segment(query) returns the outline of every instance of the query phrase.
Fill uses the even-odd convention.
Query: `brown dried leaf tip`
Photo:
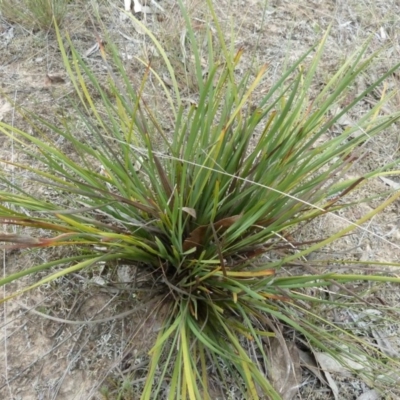
[[[47,73],[45,80],[45,86],[49,86],[57,84],[64,84],[65,82],[65,81],[61,76],[55,75],[48,75]]]

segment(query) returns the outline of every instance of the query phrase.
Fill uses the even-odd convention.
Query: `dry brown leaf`
[[[339,391],[338,387],[336,383],[329,372],[324,372],[325,375],[328,382],[328,384],[334,396],[335,400],[339,400]]]
[[[214,223],[214,227],[217,231],[221,228],[228,228],[234,224],[236,222],[242,217],[242,214],[238,214],[240,215],[233,215],[235,216],[225,218],[218,221]]]
[[[196,219],[197,216],[196,211],[195,209],[187,207],[183,207],[182,210],[190,215],[194,218]]]
[[[190,234],[188,238],[186,238],[183,244],[183,250],[186,251],[194,247],[200,247],[204,246],[204,242],[206,233],[210,225],[202,225],[193,230]],[[223,231],[231,226],[240,219],[242,215],[241,214],[225,218],[218,221],[214,223],[214,229],[219,233]]]
[[[321,369],[332,392],[334,396],[335,400],[339,400],[339,389],[330,372],[336,368],[340,368],[341,366],[339,363],[326,353],[314,352],[314,355]]]
[[[329,373],[333,373],[348,377],[352,376],[351,372],[340,363],[328,353],[316,352],[314,352],[314,355],[317,361],[324,373],[328,372]]]
[[[286,348],[285,350],[278,339],[274,338],[269,341],[270,345],[268,350],[270,362],[270,370],[268,373],[271,383],[275,389],[281,396],[283,400],[292,400],[297,394],[299,385],[301,378],[300,358],[299,351],[294,342],[285,342]],[[287,358],[289,354],[290,359]]]
[[[188,238],[186,238],[183,244],[183,251],[187,251],[194,247],[198,247],[203,245],[204,241],[204,237],[207,231],[208,226],[200,226],[191,232]]]
[[[322,384],[327,385],[328,385],[328,383],[319,368],[317,363],[315,359],[311,353],[300,350],[299,349],[299,353],[301,366],[306,368],[318,378]]]
[[[65,83],[65,81],[61,76],[57,75],[48,75],[47,73],[45,80],[45,85],[48,86],[54,85],[57,84],[61,84]]]
[[[334,396],[335,400],[338,400],[339,391],[338,387],[332,377],[330,373],[322,368],[322,365],[320,369],[317,362],[317,354],[323,354],[321,353],[313,353],[314,357],[309,353],[299,350],[300,357],[301,361],[301,365],[305,367],[311,371],[323,384],[329,386]]]

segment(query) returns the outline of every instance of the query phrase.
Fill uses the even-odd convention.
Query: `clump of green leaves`
[[[212,399],[212,387],[223,393],[232,385],[246,398],[281,398],[264,369],[268,364],[265,344],[268,337],[278,335],[277,324],[293,330],[311,345],[324,350],[345,363],[343,344],[347,346],[346,357],[363,355],[369,382],[376,378],[372,367],[383,354],[370,346],[366,354],[361,345],[365,343],[303,305],[310,304],[328,307],[349,307],[349,303],[331,302],[302,292],[306,287],[325,288],[334,282],[340,284],[356,281],[400,282],[399,278],[377,275],[324,273],[322,268],[313,273],[285,276],[281,268],[300,264],[303,257],[336,240],[370,218],[400,196],[398,192],[387,199],[374,211],[329,237],[311,242],[296,243],[290,233],[317,217],[347,207],[346,196],[369,178],[379,175],[384,169],[348,180],[342,178],[357,159],[364,143],[397,121],[400,114],[380,115],[380,109],[390,97],[390,92],[359,119],[356,126],[346,128],[338,137],[326,135],[336,122],[396,70],[397,65],[359,94],[336,115],[330,112],[374,60],[366,55],[367,45],[348,59],[311,99],[311,89],[327,37],[282,73],[280,79],[253,105],[253,98],[267,71],[264,66],[254,75],[237,76],[235,71],[243,51],[230,52],[209,2],[225,62],[215,60],[211,30],[206,32],[207,54],[207,74],[203,69],[201,49],[185,9],[180,8],[185,16],[199,95],[191,104],[183,103],[173,69],[164,50],[151,32],[147,32],[157,48],[170,74],[171,90],[148,64],[140,87],[133,87],[115,48],[101,48],[103,61],[110,74],[107,91],[70,42],[72,58],[68,58],[59,34],[60,45],[66,67],[80,101],[74,104],[74,119],[63,118],[58,126],[26,111],[25,116],[34,128],[34,134],[0,123],[1,132],[24,146],[36,166],[2,161],[27,172],[29,180],[58,194],[59,204],[24,188],[24,183],[13,182],[4,170],[0,177],[7,188],[1,191],[0,221],[5,224],[49,232],[48,236],[1,234],[0,239],[15,248],[38,248],[60,246],[82,249],[80,254],[46,263],[6,277],[0,281],[3,285],[30,274],[57,266],[63,267],[25,290],[31,289],[64,275],[92,267],[101,262],[134,264],[149,277],[146,289],[152,293],[152,312],[162,311],[163,325],[150,353],[150,365],[140,394],[143,399],[159,398],[167,384],[169,398]],[[170,106],[172,130],[164,129],[157,112],[145,98],[146,86],[150,73],[158,81]],[[69,154],[58,147],[60,142],[68,143]],[[92,97],[93,87],[99,95],[100,105]],[[80,123],[80,135],[76,130],[76,117]]]
[[[20,24],[27,28],[33,28],[46,30],[54,26],[54,20],[59,27],[61,25],[64,19],[67,9],[68,0],[21,0],[17,1],[11,0],[0,0],[0,9],[3,16],[11,22],[15,22]]]

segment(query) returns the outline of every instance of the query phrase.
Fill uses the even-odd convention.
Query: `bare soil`
[[[135,309],[141,299],[133,298],[127,286],[120,285],[132,279],[122,265],[116,268],[118,277],[99,267],[88,275],[75,274],[3,304],[1,309],[0,398],[13,400],[40,399],[107,399],[100,393],[103,385],[115,390],[128,373],[136,375],[138,386],[147,362],[146,355],[157,332],[158,319],[139,307],[126,318],[117,316]],[[320,38],[322,33],[331,25],[326,54],[319,72],[321,78],[332,72],[355,50],[371,39],[369,51],[382,50],[374,67],[355,92],[400,60],[400,3],[396,0],[314,0],[270,0],[266,6],[264,1],[221,0],[213,3],[228,37],[233,25],[236,49],[243,48],[245,52],[241,69],[257,68],[266,63],[269,67],[269,76],[260,90],[260,96],[279,75],[285,63],[295,60]],[[0,119],[24,129],[30,129],[9,102],[26,107],[51,120],[61,112],[68,113],[67,97],[74,92],[65,72],[54,31],[35,31],[0,17]],[[140,83],[143,68],[134,57],[157,63],[153,46],[122,13],[123,1],[114,0],[93,2],[70,0],[63,27],[92,68],[101,72],[102,64],[99,51],[87,52],[104,36],[105,28],[119,50],[134,84]],[[315,259],[340,257],[361,261],[400,262],[399,201],[352,234],[341,239],[323,252],[310,256]],[[148,28],[158,36],[172,58],[181,56],[180,42],[184,24],[175,0],[159,1],[165,12],[142,16]],[[365,154],[347,176],[361,174],[399,158],[399,131],[394,127],[379,138],[366,143]],[[341,220],[329,214],[312,224],[301,234],[303,239],[327,237],[347,224],[344,219],[355,221],[378,205],[372,201],[343,211]],[[57,257],[57,253],[4,251],[2,261],[4,275],[25,269],[38,263]],[[296,399],[334,399],[331,390],[305,368]],[[337,376],[340,400],[360,399],[374,388],[355,378]],[[381,302],[396,311],[400,307],[400,291],[392,285],[381,285],[370,302]],[[24,161],[25,154],[15,151],[9,138],[0,135],[0,150],[2,159]],[[393,323],[382,328],[394,352],[400,351],[400,323],[394,318]],[[388,183],[375,178],[354,196],[373,196],[389,190]],[[204,1],[188,1],[199,30],[206,21]],[[34,309],[63,320],[106,320],[96,324],[68,324],[44,318],[34,313]],[[2,289],[4,296],[41,277],[27,277]],[[337,129],[350,124],[370,106],[367,101]],[[386,106],[389,113],[400,108],[400,94]],[[197,95],[189,82],[181,81],[188,98]],[[400,399],[399,392],[375,398]],[[394,76],[389,85],[399,87],[399,76]],[[102,285],[104,281],[118,283],[115,288]],[[366,288],[360,285],[351,289],[361,293]],[[157,103],[157,90],[149,95]],[[134,391],[127,398],[137,398]],[[339,317],[349,319],[349,313]]]

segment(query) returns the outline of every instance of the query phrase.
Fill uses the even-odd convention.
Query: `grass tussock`
[[[69,0],[20,0],[16,1],[12,0],[0,0],[0,10],[4,18],[11,22],[20,24],[24,27],[30,29],[40,29],[47,30],[53,27],[54,29],[54,20],[58,26],[61,26],[67,11],[67,7]]]
[[[148,63],[139,87],[133,87],[117,51],[110,42],[100,49],[109,80],[106,90],[69,41],[70,55],[66,53],[59,31],[58,36],[64,62],[79,101],[71,103],[75,119],[66,117],[53,124],[26,110],[20,110],[33,128],[33,134],[0,122],[0,132],[22,146],[33,162],[22,164],[1,160],[23,174],[29,182],[58,194],[59,204],[25,187],[25,182],[11,177],[5,168],[0,175],[2,181],[0,219],[3,224],[26,230],[21,234],[0,234],[5,248],[29,249],[59,246],[79,250],[77,255],[56,260],[7,276],[0,281],[3,285],[39,271],[48,271],[48,275],[23,291],[32,289],[65,275],[104,263],[111,266],[116,262],[135,266],[148,278],[141,288],[150,294],[150,312],[162,315],[162,325],[150,354],[150,363],[137,393],[142,399],[167,398],[211,399],[232,389],[244,398],[282,398],[268,374],[269,359],[266,348],[270,337],[283,337],[283,331],[295,332],[303,343],[327,353],[347,366],[349,357],[364,365],[357,373],[376,387],[391,386],[395,381],[381,379],[383,369],[398,368],[398,361],[324,317],[333,309],[353,307],[347,295],[331,301],[317,294],[335,284],[342,288],[349,282],[400,282],[399,278],[381,274],[344,274],[325,270],[326,264],[309,266],[304,257],[343,237],[396,200],[400,192],[386,196],[377,208],[329,237],[299,243],[293,235],[317,217],[353,206],[347,195],[370,179],[384,173],[392,164],[358,177],[346,178],[367,142],[398,121],[400,114],[385,115],[381,110],[394,94],[387,92],[353,125],[334,137],[328,133],[337,122],[384,82],[399,66],[393,67],[350,101],[345,102],[347,90],[367,71],[375,57],[367,55],[368,44],[348,58],[316,93],[312,89],[328,33],[309,51],[283,71],[276,83],[260,98],[256,93],[268,71],[265,65],[255,73],[236,74],[243,52],[227,45],[210,1],[208,5],[218,40],[218,58],[214,51],[215,34],[207,27],[201,42],[197,38],[188,14],[181,4],[181,12],[185,19],[193,74],[199,96],[189,104],[181,100],[181,89],[166,52],[151,32],[147,32],[169,72],[168,83]],[[157,112],[144,97],[150,78],[157,82],[170,109],[172,129],[164,129]],[[60,142],[68,144],[69,154],[58,147]],[[79,134],[75,131],[77,118],[82,128]],[[100,101],[93,101],[93,87]],[[301,274],[293,267],[305,267]],[[342,111],[333,114],[339,103]],[[21,291],[5,299],[10,300]]]

